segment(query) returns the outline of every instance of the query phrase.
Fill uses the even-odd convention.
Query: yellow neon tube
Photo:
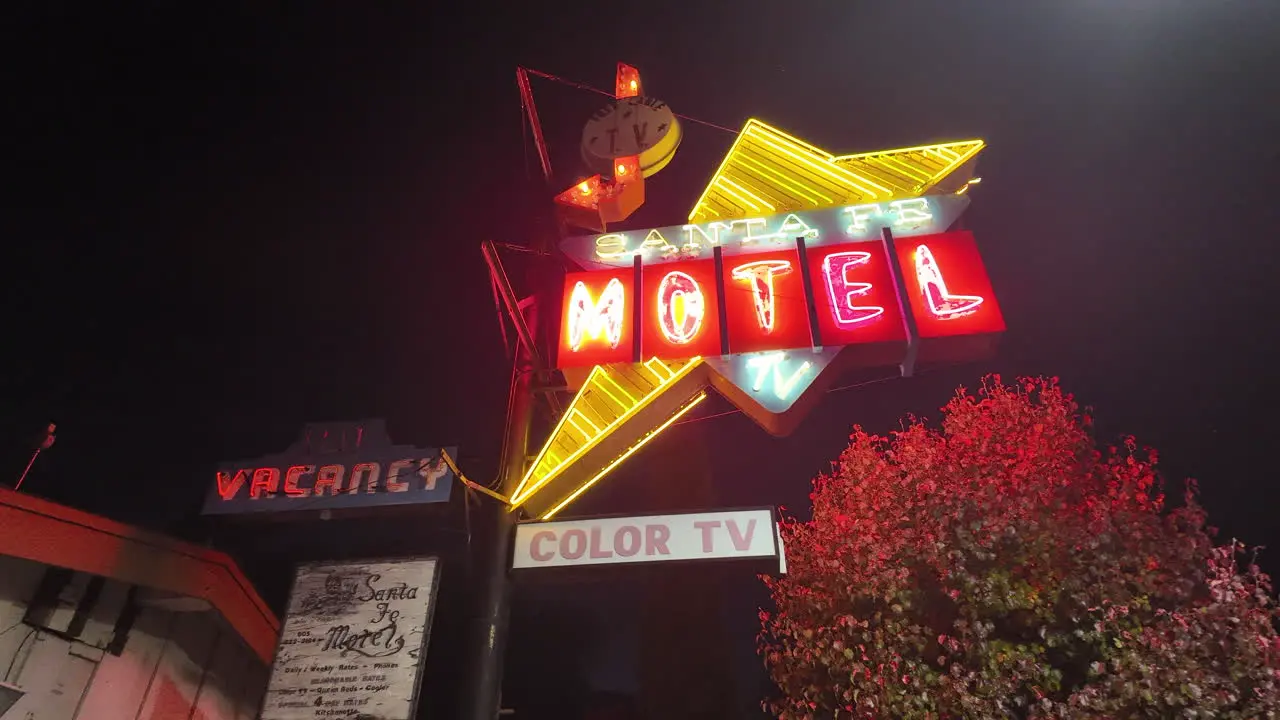
[[[740,131],[732,146],[726,154],[694,206],[694,211],[690,213],[688,220],[692,222],[697,212],[697,210],[703,203],[716,184],[715,180],[720,177],[729,161],[734,155],[740,145],[746,136],[746,129],[749,128],[753,120],[748,120],[747,125],[742,132]]]
[[[672,417],[643,437],[607,466],[540,518],[543,520],[548,520],[600,480],[607,474],[663,431],[673,424],[707,398],[707,393],[703,390],[691,401],[677,411]]]
[[[595,366],[570,404],[568,409],[557,423],[548,438],[554,438],[569,419],[576,404],[581,397],[591,386],[592,381],[597,373],[604,373],[603,366]],[[511,497],[511,503],[513,507],[532,474],[545,455],[551,450],[549,442],[542,449],[524,476]]]
[[[985,142],[980,139],[975,139],[945,143],[905,148],[865,152],[834,157],[835,161],[846,161],[855,160],[888,154],[949,150],[954,147],[966,146],[977,143],[975,150],[985,147]],[[961,155],[972,155],[972,151]]]
[[[612,429],[624,422],[645,407],[661,393],[663,386],[686,374],[702,362],[702,357],[694,357],[689,359],[686,365],[613,421],[591,441],[585,443],[566,458],[533,485],[525,488],[536,470],[542,458],[550,448],[551,443],[572,410],[566,412],[547,441],[542,451],[526,473],[511,500],[512,510],[519,506],[523,501],[543,487],[575,460],[584,454],[604,439]],[[591,376],[574,398],[574,405],[585,391],[591,387]],[[607,374],[602,365],[593,368],[592,377],[599,371]]]

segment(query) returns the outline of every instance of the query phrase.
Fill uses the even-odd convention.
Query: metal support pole
[[[21,488],[31,468],[41,452],[43,448],[37,446],[28,463],[23,471],[14,488],[15,491],[19,491]]]
[[[482,548],[480,571],[484,584],[481,590],[482,605],[475,636],[471,641],[474,654],[470,667],[469,679],[471,691],[464,700],[464,712],[458,716],[468,720],[494,720],[499,716],[503,666],[509,614],[509,590],[508,578],[511,544],[517,515],[504,505],[489,503],[493,513],[494,532],[491,547]],[[534,348],[520,341],[511,386],[500,470],[500,493],[508,497],[513,493],[524,472],[533,411]],[[536,304],[530,303],[523,314],[531,335],[536,337]]]

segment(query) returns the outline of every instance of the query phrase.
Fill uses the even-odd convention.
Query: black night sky
[[[975,386],[984,373],[1055,375],[1097,414],[1102,439],[1129,433],[1160,450],[1171,489],[1194,475],[1221,535],[1279,548],[1275,344],[1280,175],[1280,5],[1259,1],[1125,0],[953,3],[930,0],[773,3],[744,0],[735,13],[697,2],[470,4],[404,3],[33,4],[5,11],[4,211],[0,218],[4,350],[0,365],[0,476],[16,481],[44,424],[58,422],[58,443],[37,462],[23,491],[199,541],[211,536],[197,514],[215,462],[282,451],[304,422],[384,417],[397,443],[460,446],[467,473],[488,480],[496,464],[508,370],[479,243],[485,239],[521,244],[552,231],[550,201],[523,133],[514,73],[518,64],[606,88],[620,59],[641,68],[647,91],[685,115],[735,129],[753,115],[841,154],[977,137],[987,140],[967,224],[975,233],[1009,325],[997,359],[833,392],[790,438],[772,439],[718,398],[654,444],[575,509],[583,514],[775,504],[804,514],[809,480],[842,450],[853,422],[887,433],[906,412],[934,417],[957,385]],[[575,673],[575,689],[637,693],[641,674],[633,577],[615,576],[520,588],[508,673],[507,706],[536,708],[543,676]],[[718,572],[720,628],[686,642],[721,644],[734,672],[735,717],[748,717],[765,691],[752,649],[762,588],[749,573]],[[678,157],[648,184],[648,204],[628,222],[636,228],[680,223],[734,137],[725,131],[690,122]],[[538,78],[532,83],[561,183],[583,175],[575,150],[582,123],[602,98]],[[278,607],[274,581],[288,566],[245,563]],[[464,651],[447,632],[431,649],[433,659]],[[547,652],[563,655],[563,671],[548,667]],[[1275,550],[1262,564],[1280,572]]]

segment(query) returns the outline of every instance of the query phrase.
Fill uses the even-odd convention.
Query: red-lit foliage
[[[789,575],[766,579],[778,611],[762,614],[760,650],[782,695],[766,706],[780,718],[1262,718],[1280,713],[1280,643],[1268,577],[1253,566],[1238,568],[1239,545],[1214,546],[1191,484],[1183,507],[1165,508],[1153,450],[1139,451],[1132,439],[1102,454],[1092,444],[1090,420],[1053,380],[1025,380],[1010,388],[993,376],[975,398],[961,391],[945,408],[940,432],[913,419],[887,439],[856,430],[832,472],[814,480],[812,522],[788,522],[783,529]]]

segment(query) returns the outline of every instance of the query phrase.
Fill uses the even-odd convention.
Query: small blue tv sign
[[[300,440],[283,453],[251,461],[223,464],[216,472],[215,483],[206,500],[203,513],[209,515],[335,510],[448,502],[455,477],[439,449],[392,445],[382,420],[353,423],[307,425]],[[457,451],[449,447],[451,456]]]

